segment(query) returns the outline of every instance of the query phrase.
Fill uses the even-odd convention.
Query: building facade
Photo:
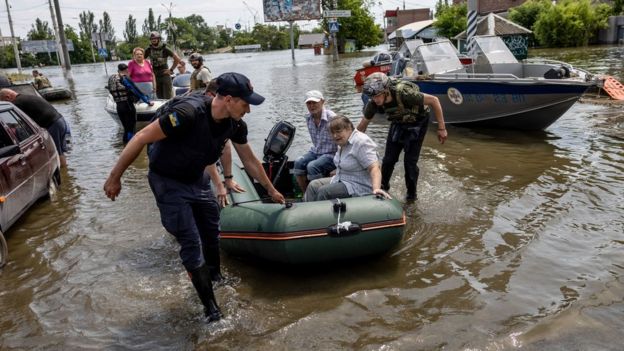
[[[478,14],[483,15],[487,14],[491,12],[496,13],[506,12],[511,8],[522,5],[526,0],[478,0]],[[453,0],[453,4],[466,3],[468,0]]]
[[[414,9],[404,10],[399,10],[398,8],[395,10],[389,10],[385,11],[384,17],[385,23],[385,38],[387,38],[389,34],[393,32],[398,28],[402,26],[410,23],[432,19],[432,14],[429,8]]]

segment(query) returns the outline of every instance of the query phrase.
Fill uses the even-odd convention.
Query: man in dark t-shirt
[[[150,45],[145,50],[145,58],[149,60],[152,65],[156,82],[156,86],[155,88],[158,99],[170,99],[173,95],[172,79],[171,76],[181,60],[177,54],[168,48],[161,41],[161,35],[157,32],[152,32],[150,35]],[[168,57],[173,58],[173,63],[171,67],[168,66]]]
[[[66,159],[64,153],[67,151],[66,138],[68,131],[67,123],[64,118],[50,103],[40,96],[20,94],[10,89],[6,88],[0,90],[0,100],[11,102],[25,113],[40,126],[48,131],[54,142],[60,159],[61,167],[66,167]]]
[[[265,101],[263,97],[255,93],[247,77],[237,73],[225,73],[217,78],[218,90],[214,98],[198,94],[177,97],[169,102],[166,107],[158,112],[158,118],[140,131],[131,139],[121,154],[104,185],[104,191],[111,200],[115,200],[121,190],[121,175],[137,157],[145,145],[151,144],[148,150],[149,162],[148,180],[160,211],[161,221],[166,230],[175,236],[180,246],[180,257],[203,304],[208,322],[220,319],[222,315],[214,297],[212,282],[217,276],[219,261],[218,235],[219,231],[219,203],[224,204],[226,192],[215,165],[227,141],[231,140],[247,172],[261,184],[275,202],[285,203],[283,195],[276,190],[267,176],[261,163],[255,156],[247,140],[247,127],[242,117],[250,111],[250,105],[258,105]],[[216,200],[211,190],[210,179],[214,184],[218,195]],[[232,174],[224,174],[225,186],[232,178]],[[227,171],[232,164],[222,167]],[[231,159],[221,161],[231,163]]]

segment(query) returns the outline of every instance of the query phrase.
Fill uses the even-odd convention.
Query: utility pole
[[[171,2],[169,6],[164,5],[166,4],[161,3],[162,6],[168,11],[169,17],[169,21],[168,25],[169,33],[172,37],[172,43],[173,51],[176,52],[176,45],[175,30],[177,29],[175,25],[172,20],[172,11],[174,6],[172,2]]]
[[[333,49],[332,52],[332,60],[333,62],[337,62],[338,60],[338,48],[337,37],[336,33],[331,33]],[[335,0],[333,0],[332,4],[333,8],[333,10],[336,10],[337,8],[337,1]]]
[[[10,29],[12,40],[15,57],[18,70],[19,74],[22,74],[22,70],[17,43],[16,37],[15,37],[14,33],[12,20],[10,12],[10,6],[8,2],[8,0],[5,0],[7,9],[8,18]]]
[[[56,13],[58,21],[59,32],[59,36],[61,43],[61,48],[65,65],[65,69],[70,72],[71,68],[71,65],[68,51],[62,18],[60,9],[59,0],[54,0]]]
[[[64,65],[64,58],[61,54],[62,50],[61,49],[61,45],[59,35],[59,30],[56,19],[56,16],[54,12],[51,0],[48,0],[48,2],[50,10],[52,22],[55,33],[56,50],[57,58],[59,64],[62,68]]]

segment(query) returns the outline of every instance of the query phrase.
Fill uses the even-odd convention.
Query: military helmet
[[[384,92],[388,88],[389,84],[389,77],[385,74],[380,72],[376,72],[369,75],[366,79],[363,86],[362,91],[365,94],[371,97],[375,96]]]
[[[202,62],[203,64],[203,58],[200,53],[194,52],[196,53],[192,53],[189,57],[189,60],[190,62],[195,61],[199,61],[201,65]]]
[[[156,31],[152,31],[150,34],[150,40],[155,38],[160,39],[161,39],[161,37],[160,33]]]

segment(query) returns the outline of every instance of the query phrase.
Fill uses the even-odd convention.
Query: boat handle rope
[[[342,202],[341,202],[339,198],[335,198],[336,202],[334,202],[334,210],[338,209],[337,210],[338,214],[336,228],[339,235],[341,231],[343,231],[347,232],[352,224],[352,222],[350,221],[340,222],[340,218],[342,209],[346,209],[346,204]]]
[[[254,202],[262,201],[266,200],[270,200],[273,199],[269,196],[263,196],[265,197],[261,197],[258,199],[250,200],[238,202],[234,202],[232,203],[232,207],[236,207],[237,205]],[[284,204],[286,208],[291,208],[293,205],[293,203],[288,201]]]

